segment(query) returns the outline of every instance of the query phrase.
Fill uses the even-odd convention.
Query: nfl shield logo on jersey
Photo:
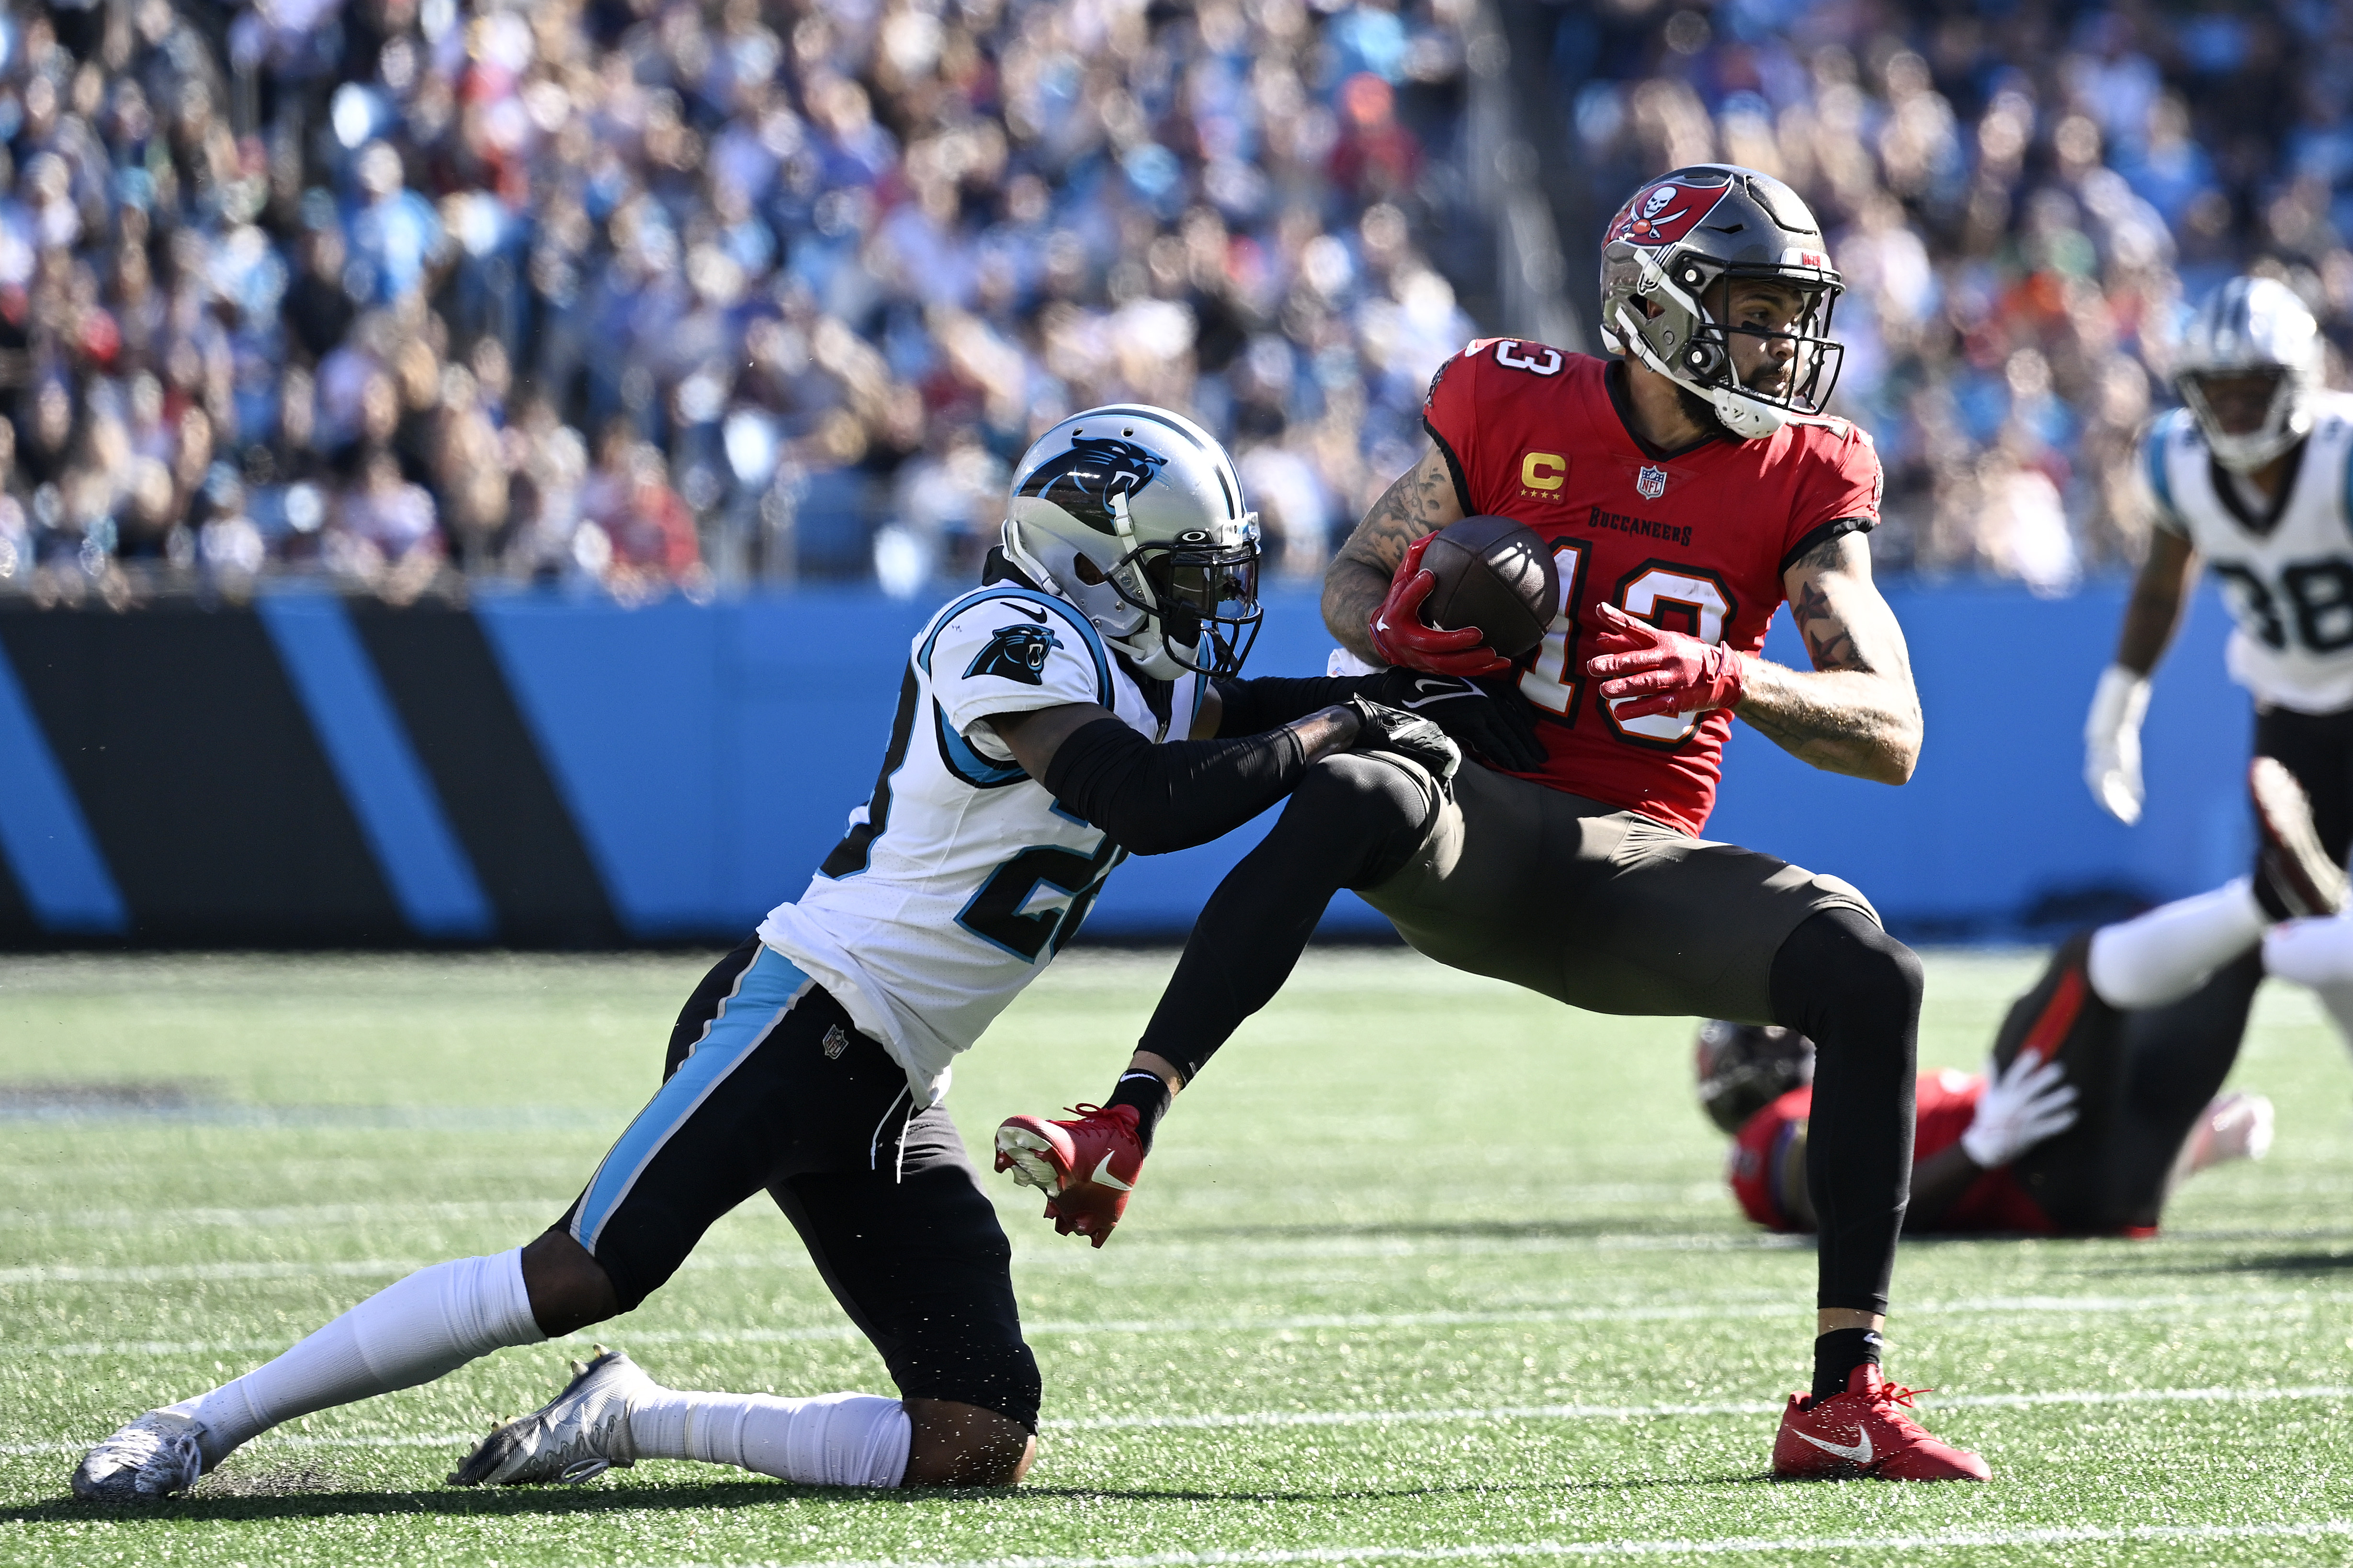
[[[1662,496],[1666,486],[1668,476],[1662,468],[1645,466],[1640,468],[1637,479],[1637,489],[1645,500],[1656,500]]]

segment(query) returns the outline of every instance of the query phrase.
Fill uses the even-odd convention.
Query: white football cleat
[[[2239,1090],[2212,1101],[2192,1131],[2189,1141],[2189,1170],[2193,1173],[2239,1159],[2260,1161],[2267,1155],[2274,1136],[2275,1114],[2274,1104],[2266,1096]]]
[[[193,1417],[166,1410],[153,1410],[131,1422],[92,1448],[82,1459],[70,1480],[75,1496],[87,1500],[119,1503],[157,1500],[190,1489],[205,1471],[198,1436],[206,1429]]]
[[[574,1483],[588,1481],[610,1468],[632,1468],[637,1458],[628,1419],[632,1399],[657,1385],[623,1352],[604,1351],[601,1346],[589,1364],[572,1363],[574,1378],[555,1398],[532,1414],[495,1427],[448,1479],[451,1485]]]

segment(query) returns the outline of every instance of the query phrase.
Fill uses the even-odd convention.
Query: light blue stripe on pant
[[[593,1254],[601,1229],[623,1202],[644,1170],[675,1132],[742,1062],[745,1061],[815,982],[789,961],[764,945],[736,978],[736,984],[683,1063],[627,1129],[599,1165],[574,1216],[569,1233]]]

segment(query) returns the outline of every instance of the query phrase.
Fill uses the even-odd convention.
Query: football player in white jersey
[[[2353,920],[2346,919],[2346,857],[2353,838],[2353,398],[2322,388],[2323,344],[2313,315],[2283,282],[2243,276],[2223,285],[2197,310],[2180,345],[2174,375],[2185,406],[2158,418],[2141,453],[2157,522],[2125,616],[2115,661],[2101,677],[2086,727],[2086,781],[2101,805],[2127,825],[2138,820],[2143,798],[2139,735],[2152,671],[2178,626],[2200,562],[2220,579],[2234,623],[2226,655],[2230,674],[2255,698],[2254,756],[2249,772],[2260,846],[2253,875],[2095,931],[2075,958],[2100,1001],[2138,1013],[2132,1029],[2173,1049],[2180,1105],[2200,1105],[2232,1063],[2256,986],[2266,973],[2313,984],[2342,1028],[2353,1033]]]
[[[1164,409],[1110,405],[1048,430],[1017,468],[987,584],[943,607],[913,640],[878,784],[807,889],[709,972],[670,1036],[662,1087],[619,1138],[562,1219],[524,1247],[433,1266],[396,1282],[243,1377],[135,1418],[85,1456],[72,1479],[79,1496],[129,1502],[181,1492],[255,1435],[304,1414],[433,1380],[489,1352],[570,1333],[633,1309],[665,1282],[717,1218],[765,1190],[800,1233],[829,1287],[885,1361],[899,1397],[849,1394],[787,1398],[669,1390],[619,1352],[600,1352],[546,1407],[493,1430],[450,1478],[459,1484],[580,1480],[644,1457],[719,1461],[809,1485],[1012,1484],[1032,1462],[1040,1386],[1010,1289],[1009,1247],[944,1107],[952,1062],[1067,942],[1123,855],[1167,851],[1213,839],[1284,797],[1311,768],[1377,767],[1384,752],[1447,778],[1461,760],[1450,731],[1503,761],[1525,761],[1534,736],[1470,682],[1377,676],[1353,682],[1237,679],[1255,630],[1259,531],[1228,455],[1198,426]]]

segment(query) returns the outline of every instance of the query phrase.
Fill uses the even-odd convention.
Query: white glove
[[[1991,1170],[2006,1165],[2037,1144],[2072,1127],[2079,1118],[2077,1088],[2066,1082],[2063,1066],[2035,1052],[2021,1051],[2005,1072],[1988,1060],[1985,1087],[1970,1126],[1959,1140],[1966,1155],[1981,1169]]]
[[[2084,730],[2086,782],[2095,800],[2113,816],[2128,826],[2138,821],[2144,798],[2140,732],[2149,699],[2150,680],[2120,665],[2111,665],[2101,675]]]

